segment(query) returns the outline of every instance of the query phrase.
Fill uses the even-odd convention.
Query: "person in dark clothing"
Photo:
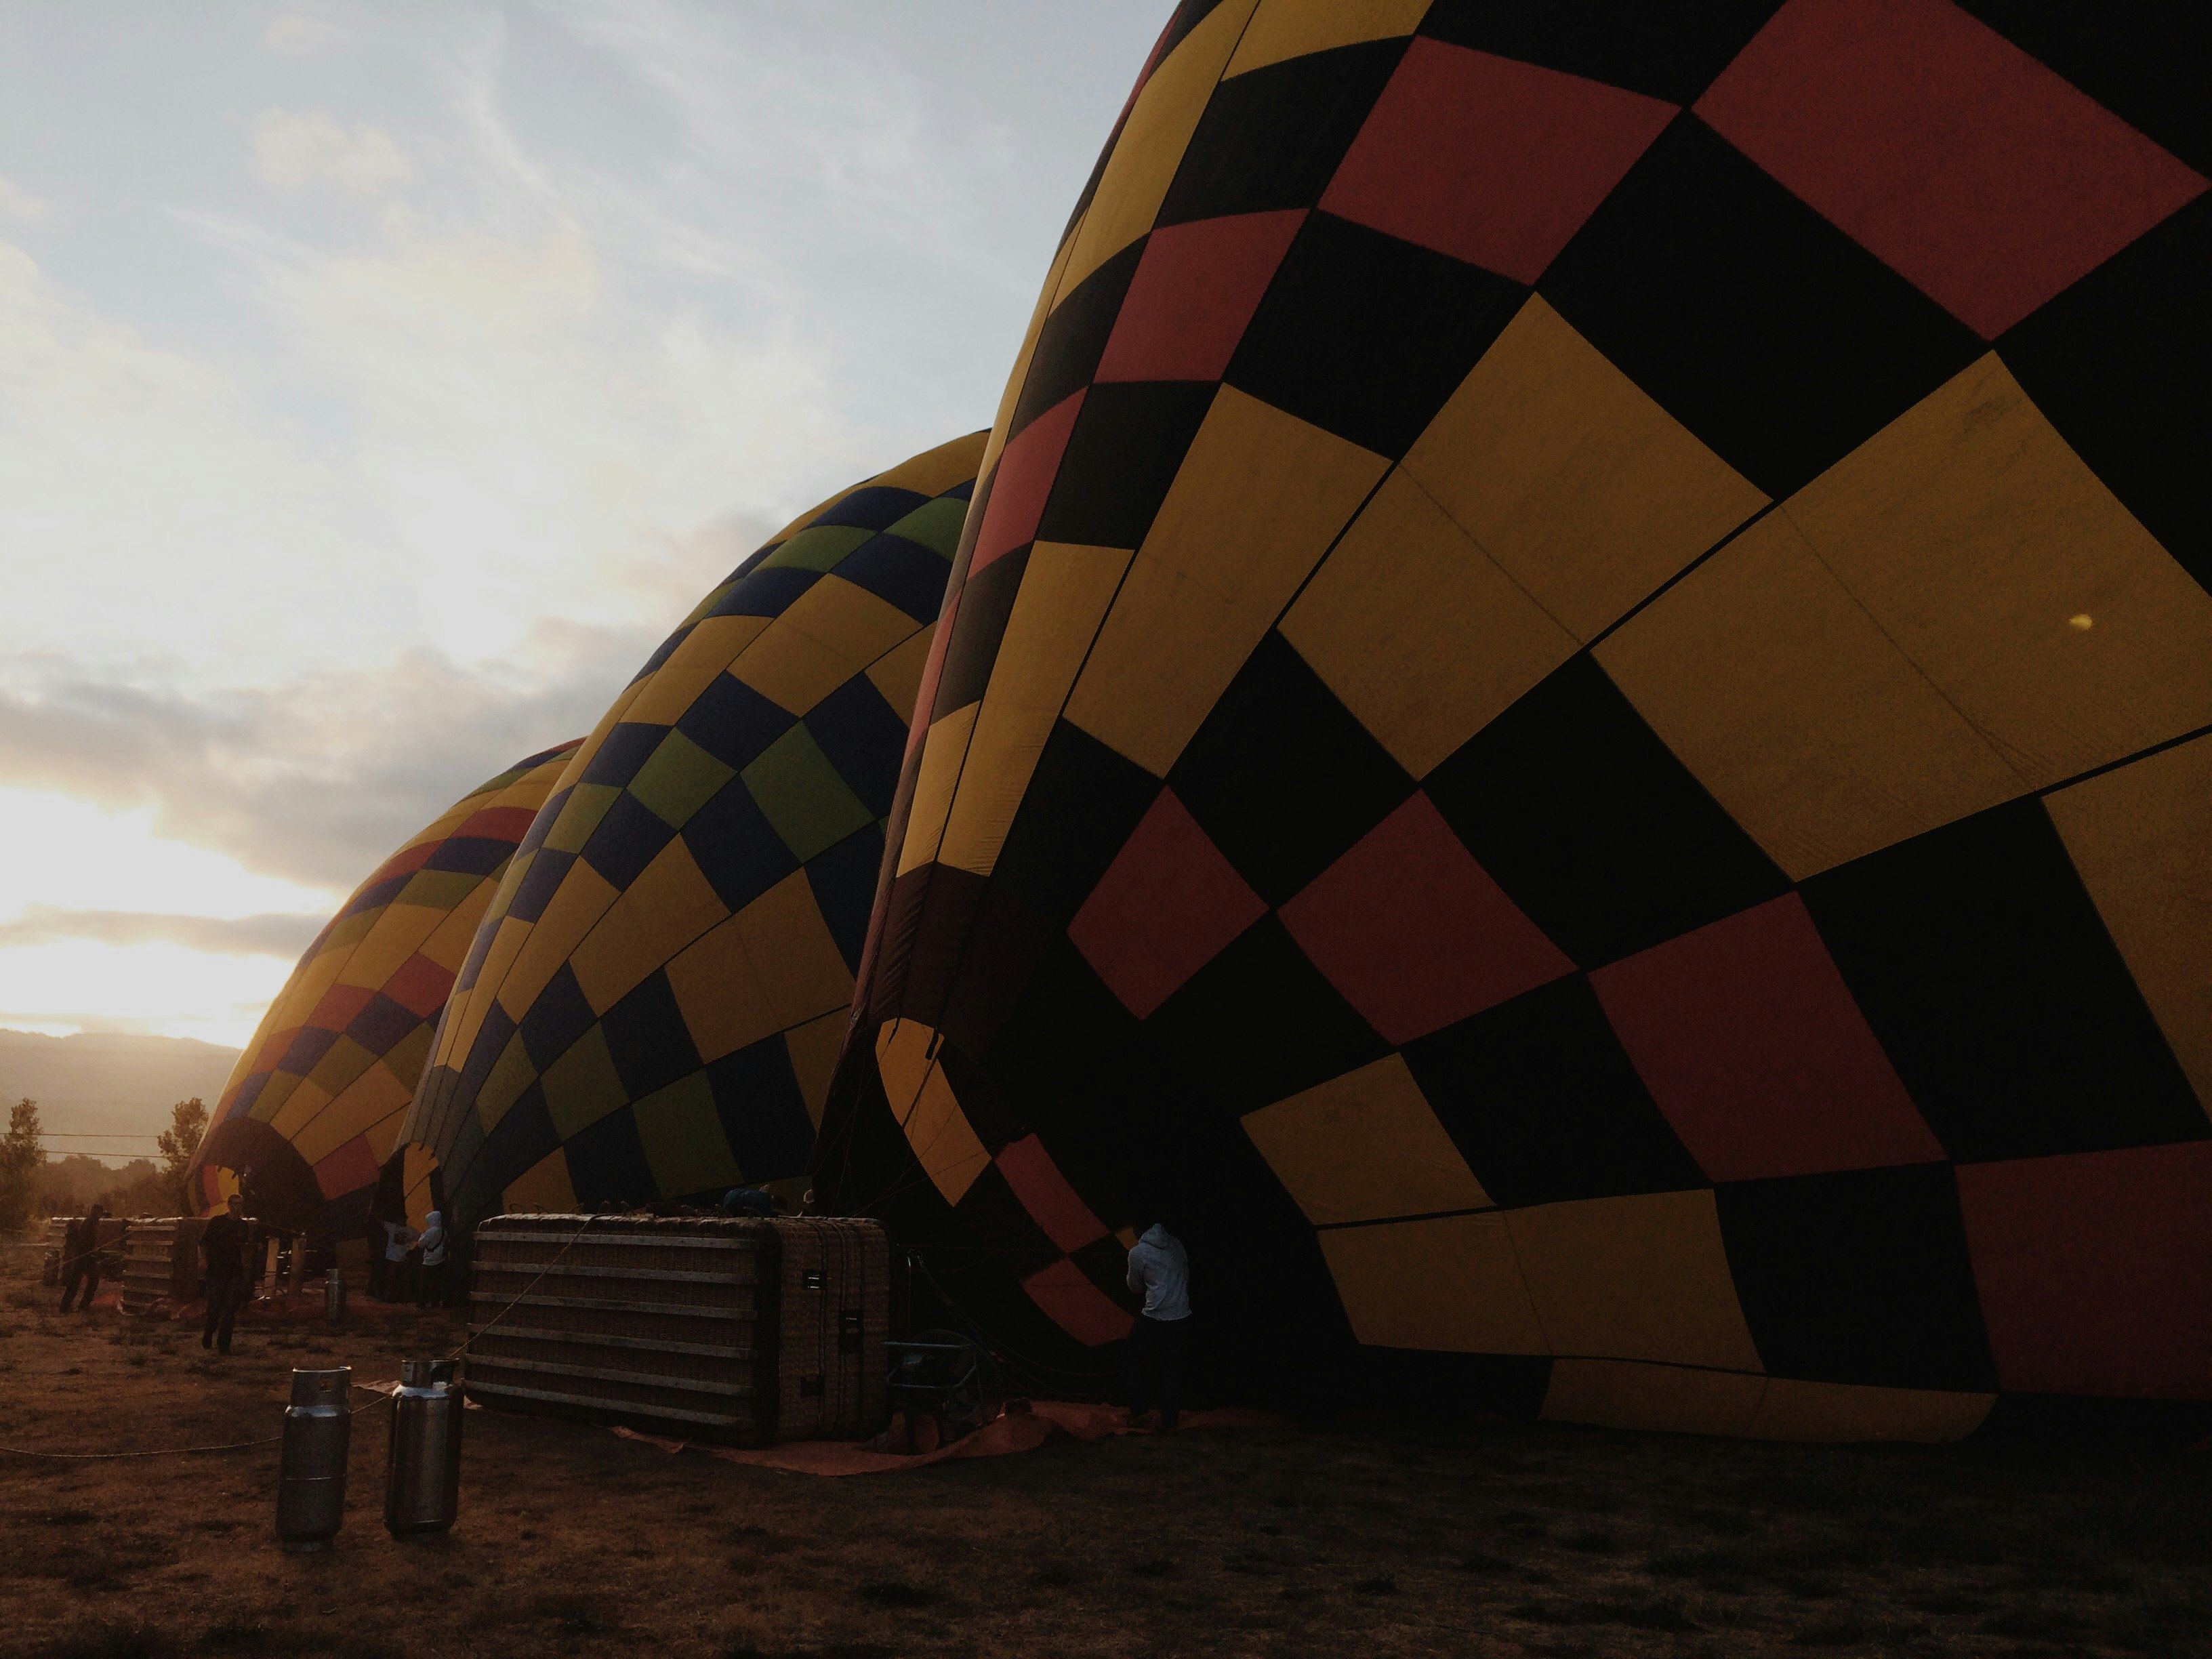
[[[1182,1243],[1156,1221],[1151,1221],[1128,1252],[1127,1282],[1130,1290],[1144,1296],[1144,1306],[1122,1347],[1124,1382],[1133,1423],[1146,1416],[1146,1362],[1156,1359],[1159,1376],[1160,1429],[1172,1432],[1178,1425],[1183,1348],[1190,1324],[1188,1257]]]
[[[62,1266],[64,1287],[59,1310],[66,1314],[82,1290],[82,1296],[77,1304],[80,1311],[88,1312],[100,1288],[102,1261],[100,1249],[101,1223],[108,1212],[96,1201],[85,1216],[65,1229]]]
[[[205,1270],[205,1309],[202,1341],[204,1350],[211,1346],[222,1355],[230,1353],[234,1322],[250,1288],[245,1268],[243,1251],[248,1234],[242,1196],[232,1194],[226,1212],[212,1218],[203,1231],[200,1243]]]

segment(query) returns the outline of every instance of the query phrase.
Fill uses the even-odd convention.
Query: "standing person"
[[[250,1289],[245,1267],[244,1249],[249,1234],[241,1194],[232,1194],[225,1211],[210,1218],[201,1234],[200,1247],[204,1261],[206,1298],[202,1340],[203,1349],[214,1346],[222,1356],[230,1354],[234,1319]]]
[[[434,1209],[428,1213],[424,1228],[419,1237],[422,1253],[422,1269],[417,1288],[416,1304],[418,1310],[445,1306],[447,1299],[447,1236],[441,1212]]]
[[[64,1289],[59,1310],[66,1314],[82,1288],[79,1310],[88,1313],[100,1288],[102,1260],[100,1249],[101,1224],[107,1213],[106,1207],[95,1200],[84,1217],[65,1228],[63,1254]]]
[[[418,1237],[403,1218],[384,1223],[385,1243],[383,1253],[385,1266],[382,1299],[391,1303],[400,1303],[409,1299],[408,1264],[410,1249]]]
[[[1190,1318],[1188,1257],[1183,1244],[1158,1220],[1139,1215],[1140,1236],[1129,1251],[1127,1281],[1130,1290],[1144,1294],[1144,1307],[1124,1345],[1122,1358],[1125,1386],[1133,1423],[1146,1415],[1146,1360],[1156,1357],[1159,1376],[1160,1428],[1172,1432],[1178,1425],[1182,1354]]]

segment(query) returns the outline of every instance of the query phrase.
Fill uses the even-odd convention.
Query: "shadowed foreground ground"
[[[2029,1456],[1950,1449],[1828,1449],[1377,1419],[1322,1428],[1109,1441],[884,1477],[828,1480],[665,1454],[588,1427],[471,1412],[460,1528],[442,1542],[395,1544],[380,1530],[383,1414],[356,1419],[349,1521],[333,1556],[288,1559],[272,1540],[275,1447],[218,1455],[70,1465],[0,1457],[0,1653],[62,1656],[306,1654],[371,1656],[604,1653],[888,1659],[896,1655],[2056,1653],[2184,1654],[2212,1650],[2212,1457],[2194,1455]],[[228,1362],[204,1359],[194,1331],[102,1313],[62,1320],[33,1283],[34,1251],[0,1251],[0,1443],[34,1448],[121,1449],[245,1439],[276,1431],[290,1366],[351,1363],[360,1381],[394,1376],[401,1354],[441,1352],[453,1334],[443,1318],[359,1316],[349,1330],[249,1328]]]

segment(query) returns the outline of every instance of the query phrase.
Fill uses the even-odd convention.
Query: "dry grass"
[[[357,1419],[348,1527],[331,1557],[287,1558],[271,1537],[275,1450],[75,1466],[0,1459],[0,1653],[88,1659],[310,1654],[339,1658],[652,1652],[675,1659],[890,1659],[904,1655],[1299,1655],[2184,1654],[2212,1651],[2212,1458],[2179,1454],[2025,1456],[1961,1449],[1825,1449],[1374,1418],[1328,1427],[1071,1444],[901,1475],[828,1481],[662,1453],[587,1427],[472,1412],[460,1528],[447,1540],[395,1544],[380,1528],[382,1416]],[[242,1439],[275,1432],[291,1365],[350,1362],[362,1380],[393,1376],[402,1354],[438,1352],[454,1334],[445,1319],[366,1314],[334,1338],[313,1327],[244,1328],[230,1361],[206,1360],[185,1328],[52,1316],[23,1276],[36,1257],[10,1250],[0,1283],[0,1381],[9,1444],[113,1449]]]

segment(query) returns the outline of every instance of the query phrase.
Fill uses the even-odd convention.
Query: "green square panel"
[[[739,1185],[744,1177],[721,1127],[708,1073],[702,1068],[634,1103],[633,1116],[645,1155],[663,1194],[676,1195]]]
[[[969,503],[964,499],[942,497],[928,501],[888,527],[886,532],[933,550],[949,562],[955,556]]]
[[[579,783],[571,792],[543,844],[547,850],[580,854],[598,823],[621,793],[620,786]]]
[[[566,1141],[610,1113],[628,1103],[628,1095],[613,1063],[603,1026],[595,1024],[544,1072],[541,1080],[548,1111],[560,1139]]]
[[[818,526],[801,531],[782,544],[757,568],[795,568],[828,572],[874,533],[866,528],[843,526]]]
[[[738,774],[734,769],[720,760],[679,732],[672,728],[629,784],[630,793],[671,827],[678,829]]]
[[[846,784],[803,722],[794,726],[743,770],[744,783],[774,829],[802,864],[873,821],[873,816]]]
[[[427,907],[447,913],[455,908],[486,877],[468,872],[421,870],[413,874],[393,900],[392,903]]]

